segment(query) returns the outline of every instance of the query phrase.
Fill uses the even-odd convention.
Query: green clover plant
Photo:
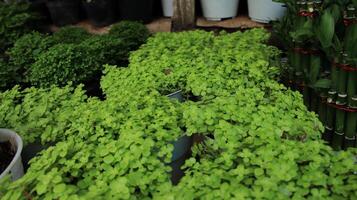
[[[48,90],[31,88],[24,93],[17,88],[1,94],[1,123],[14,129],[29,141],[40,139],[44,142],[55,142],[54,146],[50,147],[32,160],[30,167],[24,177],[12,183],[4,180],[0,192],[3,199],[188,199],[351,199],[357,198],[355,150],[336,153],[321,140],[323,126],[314,113],[308,112],[299,93],[286,88],[278,82],[281,71],[278,63],[280,52],[275,48],[264,44],[270,35],[260,28],[248,31],[230,34],[222,33],[216,36],[212,33],[201,31],[174,33],[160,33],[151,38],[136,51],[131,53],[128,68],[123,68],[107,65],[100,83],[107,99],[87,98],[80,87],[75,89],[69,86],[63,88],[53,87]],[[170,180],[170,164],[175,141],[184,136],[200,135],[204,139],[192,147],[192,156],[186,160],[184,167],[185,173],[178,185],[173,185]],[[186,101],[182,103],[165,95],[179,89],[183,91]],[[30,130],[37,130],[35,134],[31,135]]]

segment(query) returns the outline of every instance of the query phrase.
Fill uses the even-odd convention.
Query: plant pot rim
[[[174,92],[167,95],[165,96],[169,96],[167,97],[172,96],[174,95],[182,92],[181,88],[180,90],[178,90]]]
[[[11,130],[7,129],[0,128],[0,135],[6,135],[4,136],[10,139],[8,140],[2,140],[5,141],[9,141],[12,145],[15,144],[16,144],[16,152],[10,163],[7,167],[0,175],[0,180],[6,175],[10,173],[11,170],[15,165],[19,158],[21,158],[21,154],[23,147],[23,142],[20,136],[15,132]]]

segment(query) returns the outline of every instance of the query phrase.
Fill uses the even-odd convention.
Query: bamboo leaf
[[[315,83],[317,81],[321,67],[321,60],[319,56],[312,56],[311,59],[310,65],[311,65],[310,69],[309,82],[311,83]]]
[[[357,57],[357,24],[353,24],[355,25],[352,25],[347,29],[344,43],[345,49],[348,54],[351,58],[353,58]]]
[[[326,9],[326,12],[328,12],[333,16],[335,23],[341,18],[341,14],[340,7],[337,5],[335,4]]]
[[[311,86],[314,88],[321,88],[326,89],[330,88],[331,84],[331,80],[329,79],[321,79],[317,81]]]
[[[325,13],[321,16],[320,23],[316,30],[317,36],[323,48],[327,48],[331,46],[332,45],[332,41],[335,31],[335,23],[333,15],[329,12],[323,12]]]

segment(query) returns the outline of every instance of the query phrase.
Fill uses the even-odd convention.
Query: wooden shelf
[[[202,17],[198,17],[196,24],[198,28],[213,28],[220,29],[218,28],[227,29],[237,29],[258,28],[268,27],[266,26],[268,25],[252,21],[248,16],[243,15],[232,19],[228,19],[220,21],[209,21]],[[153,33],[160,32],[171,32],[171,18],[158,18],[150,23],[146,24],[147,28]],[[75,25],[76,26],[81,27],[92,33],[96,34],[100,34],[107,33],[110,28],[110,26],[98,28],[93,26],[87,21],[83,21]],[[54,32],[59,28],[53,25],[49,29]]]

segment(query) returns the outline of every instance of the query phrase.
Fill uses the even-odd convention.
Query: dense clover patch
[[[74,89],[69,86],[64,88],[30,89],[22,93],[16,88],[0,95],[1,110],[0,125],[13,128],[23,136],[26,142],[38,141],[58,143],[31,161],[31,167],[23,178],[13,183],[0,183],[0,193],[4,199],[21,199],[24,193],[34,199],[184,199],[325,199],[355,199],[357,195],[357,167],[354,163],[355,150],[336,153],[319,138],[323,128],[314,113],[308,112],[299,93],[291,91],[277,82],[280,72],[278,50],[263,43],[270,37],[264,30],[256,29],[232,34],[221,33],[218,37],[211,33],[200,31],[176,33],[161,33],[151,38],[137,51],[131,54],[129,68],[119,68],[107,66],[101,84],[106,96],[106,100],[86,97],[80,87]],[[184,135],[201,134],[206,139],[193,147],[193,155],[185,164],[185,175],[178,185],[173,186],[170,181],[168,164],[173,150],[172,142]],[[181,89],[188,100],[183,103],[167,98],[165,94]],[[32,113],[32,109],[44,104],[41,108]]]

